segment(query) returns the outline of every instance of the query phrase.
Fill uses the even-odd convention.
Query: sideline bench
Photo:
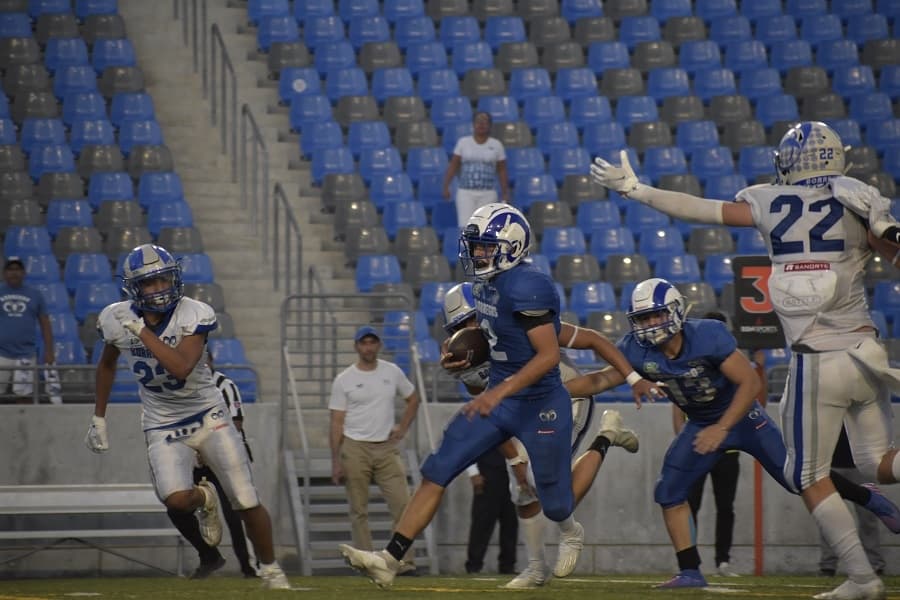
[[[102,515],[156,514],[166,517],[166,508],[156,496],[151,484],[136,484],[11,485],[0,485],[0,517],[25,518],[46,515],[63,516],[67,522],[78,522],[78,515]],[[28,552],[0,561],[0,565],[18,560],[69,541],[73,541],[163,572],[180,576],[183,572],[184,542],[179,533],[166,518],[167,526],[140,526],[143,519],[138,519],[126,526],[108,525],[91,528],[78,528],[77,524],[72,528],[6,530],[0,531],[0,540],[54,540],[54,542],[31,548]],[[177,572],[173,572],[121,553],[92,540],[104,540],[128,538],[158,538],[177,537]]]

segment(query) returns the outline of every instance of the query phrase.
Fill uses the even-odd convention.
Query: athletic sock
[[[854,503],[861,506],[866,506],[871,497],[871,492],[864,487],[851,481],[832,469],[830,473],[830,477],[836,489],[841,497]]]
[[[522,532],[529,562],[539,562],[543,564],[545,561],[544,546],[544,534],[545,520],[542,512],[539,512],[533,516],[527,518],[519,517],[520,529]]]
[[[386,547],[386,551],[398,561],[402,560],[404,556],[412,544],[412,540],[396,532],[394,532],[391,539]]]
[[[857,583],[867,583],[877,578],[868,560],[861,544],[854,519],[849,510],[838,494],[834,493],[823,500],[812,510],[812,515],[826,541],[832,549],[840,562],[845,568],[850,579]]]
[[[689,570],[698,570],[701,563],[700,555],[695,545],[683,550],[676,552],[676,556],[680,571]]]
[[[605,458],[607,452],[612,442],[604,436],[600,436],[598,435],[592,443],[589,448],[589,450],[593,450],[600,453],[601,457]]]

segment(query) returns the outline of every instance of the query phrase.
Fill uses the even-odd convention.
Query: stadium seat
[[[549,74],[545,69],[538,68],[515,69],[511,74],[509,82],[509,93],[521,106],[529,97],[543,96],[552,94],[552,87]]]
[[[70,310],[69,301],[69,295],[64,284],[58,281],[37,283],[29,277],[28,279],[29,283],[39,290],[43,295],[48,313],[56,313]]]
[[[737,168],[738,172],[749,182],[754,182],[761,177],[769,177],[773,175],[772,158],[773,147],[767,146],[755,146],[753,147],[745,147],[740,149]]]
[[[494,123],[511,122],[519,121],[519,112],[518,105],[513,97],[507,96],[486,96],[478,99],[476,110],[479,112],[486,112],[490,114]]]
[[[551,74],[556,73],[562,69],[581,68],[585,66],[585,59],[581,44],[570,40],[545,46],[541,59],[541,65],[548,70]]]
[[[678,124],[676,128],[676,140],[678,147],[682,149],[685,155],[689,158],[693,155],[694,151],[703,148],[709,148],[718,146],[719,142],[718,131],[715,123],[707,120],[701,121],[686,121]]]
[[[677,255],[679,254],[663,254],[659,256],[654,269],[654,276],[665,279],[677,285],[699,280],[701,276],[700,270],[696,256],[689,254]]]
[[[573,124],[583,133],[588,124],[612,122],[613,118],[609,100],[605,97],[594,95],[596,96],[585,96],[573,98],[569,107],[569,117]]]
[[[684,255],[685,249],[681,233],[675,226],[664,226],[660,227],[645,227],[635,230],[639,234],[638,253],[645,257],[652,268],[656,264],[660,257],[667,255]]]
[[[320,16],[336,16],[334,0],[307,0],[304,2],[293,2],[293,15],[299,25],[302,25],[312,18]]]
[[[98,92],[75,92],[66,96],[63,103],[62,114],[62,119],[64,124],[69,127],[78,119],[102,119],[106,118],[106,108],[104,99]]]
[[[332,116],[332,111],[330,103],[327,97],[320,94],[314,95],[305,95],[295,99],[291,103],[289,115],[289,120],[292,131],[300,132],[304,124],[331,120]]]
[[[787,94],[767,96],[759,99],[756,109],[756,117],[767,129],[772,127],[778,121],[795,122],[800,119],[797,103],[795,98]]]
[[[390,147],[391,143],[390,133],[384,121],[358,121],[350,124],[347,137],[347,144],[353,155],[358,161],[361,151]],[[311,131],[313,137],[318,138],[332,136],[338,143],[334,147],[341,145],[342,141],[341,131],[337,123],[331,122],[337,131],[331,132]],[[306,137],[304,134],[301,141]]]
[[[394,26],[394,39],[402,51],[408,52],[411,47],[419,44],[436,41],[437,39],[433,20],[425,16],[406,16],[398,19]]]
[[[445,96],[460,96],[460,86],[458,78],[451,69],[434,69],[420,73],[418,83],[418,92],[426,106],[430,106],[434,98]]]
[[[734,199],[738,191],[748,186],[747,180],[741,174],[734,173],[712,176],[707,179],[704,196],[713,199],[726,200],[730,201]]]
[[[91,225],[86,226],[63,226],[58,229],[52,245],[54,253],[60,261],[64,261],[69,254],[76,253],[98,253],[102,251],[102,238],[98,230]]]
[[[853,97],[849,101],[850,113],[850,117],[856,120],[867,132],[870,126],[878,126],[883,122],[893,118],[893,110],[890,99],[886,94],[879,92]]]
[[[693,92],[705,102],[709,102],[713,96],[718,96],[732,95],[737,93],[737,89],[734,74],[729,68],[714,68],[699,70],[694,74],[694,81]]]
[[[659,113],[654,99],[649,96],[627,96],[618,99],[615,114],[616,120],[624,126],[626,130],[634,123],[639,122],[651,122],[659,120]]]
[[[647,84],[647,94],[652,97],[660,104],[662,104],[663,99],[670,96],[684,96],[690,94],[690,84],[687,71],[681,68],[658,68],[649,72]]]
[[[694,154],[691,161],[691,171],[700,181],[704,186],[708,178],[720,175],[728,175],[734,173],[734,164],[731,151],[723,145],[715,148],[708,148],[697,150]]]
[[[508,178],[510,182],[514,181],[521,176],[545,174],[545,162],[542,154],[538,148],[532,147],[527,148],[511,148],[507,150],[507,168]]]
[[[766,49],[762,42],[755,40],[745,40],[736,42],[726,45],[725,52],[724,66],[734,72],[738,76],[740,76],[746,71],[769,67]]]
[[[577,210],[578,205],[583,202],[588,202],[603,199],[607,197],[607,189],[594,181],[590,175],[583,174],[566,175],[559,193],[559,199],[568,204],[571,210]]]
[[[319,77],[326,78],[332,71],[356,66],[357,59],[355,50],[348,40],[344,40],[330,42],[323,42],[314,56],[314,65]],[[289,103],[291,98],[296,94],[302,94],[319,93],[320,83],[308,75],[303,76],[306,71],[296,70],[310,67],[309,65],[284,67],[280,70],[279,85],[280,94],[282,103]],[[294,83],[298,79],[297,75],[301,75],[301,79],[306,80],[297,84],[297,90],[293,89]],[[287,84],[282,84],[286,73],[290,76],[291,82]],[[362,65],[363,60],[361,55],[360,61]],[[303,85],[307,83],[312,85]]]
[[[359,257],[356,268],[356,282],[357,290],[361,292],[370,292],[377,283],[400,283],[402,279],[402,271],[397,257],[393,255],[370,255]]]
[[[36,183],[45,173],[71,172],[75,171],[75,164],[74,157],[67,144],[49,144],[34,147],[31,154],[29,162],[29,174]]]
[[[864,65],[856,65],[836,68],[832,80],[832,86],[835,92],[847,99],[856,96],[867,95],[875,92],[876,88],[875,78],[871,67]]]
[[[587,246],[584,235],[581,230],[575,227],[548,227],[543,229],[540,249],[540,253],[546,256],[550,262],[551,266],[555,267],[557,261],[560,256],[568,254],[583,254],[587,251]]]
[[[114,40],[105,39],[99,40],[94,44],[91,55],[91,63],[93,67],[98,74],[102,73],[107,67],[114,66],[136,66],[136,59],[135,50],[130,40],[126,39]]]
[[[823,42],[819,47],[816,54],[816,60],[817,64],[825,69],[829,76],[833,75],[835,69],[845,67],[855,66],[859,64],[859,54],[857,46],[852,40],[846,39]]]
[[[40,118],[26,118],[22,123],[20,135],[20,146],[26,156],[30,155],[33,149],[38,146],[49,145],[62,145],[66,144],[66,134],[64,126],[60,119]]]
[[[121,300],[121,292],[119,286],[108,279],[107,281],[82,281],[78,283],[74,295],[73,312],[75,317],[79,322],[83,322],[89,313],[98,313],[108,305]]]
[[[278,89],[279,101],[283,104],[288,105],[292,105],[298,97],[321,94],[322,90],[318,73],[315,68],[307,67],[294,67],[283,69],[280,76],[278,84]],[[355,67],[355,62],[350,64]]]
[[[339,148],[327,148],[322,150],[314,155],[311,166],[311,174],[314,185],[320,185],[324,177],[329,174],[340,173],[354,173],[355,167],[352,154],[348,148],[344,147]]]
[[[669,217],[663,213],[647,205],[631,202],[626,205],[624,216],[624,223],[632,232],[637,233],[647,229],[655,229],[668,227],[670,223]]]
[[[716,254],[707,256],[705,260],[705,266],[703,272],[703,280],[711,286],[717,294],[721,294],[725,284],[730,283],[734,281],[734,276],[732,264],[732,257],[729,255]]]
[[[577,67],[575,68],[562,68],[557,71],[556,75],[555,92],[567,104],[577,97],[593,97],[597,95],[597,82],[595,77],[591,70],[585,67]]]
[[[38,253],[24,252],[20,253],[24,260],[26,276],[26,281],[31,284],[46,283],[59,283],[61,279],[59,263],[54,255],[50,253],[49,246],[49,235],[47,241],[47,251]],[[20,255],[17,253],[11,254],[4,248],[4,256]],[[10,227],[7,234],[8,238],[14,227]]]
[[[619,254],[614,254],[607,257],[605,269],[605,280],[611,283],[616,290],[624,290],[623,286],[630,283],[633,284],[648,278],[651,276],[651,270],[645,257],[638,254],[625,255]],[[630,290],[627,295],[623,293],[623,298],[629,299],[626,303],[630,302]]]
[[[567,121],[544,124],[539,127],[536,142],[546,159],[549,157],[553,150],[560,148],[574,148],[579,146],[579,140],[577,130],[573,124]]]
[[[418,79],[422,72],[434,69],[445,69],[448,65],[448,57],[443,45],[435,41],[430,41],[411,44],[406,48],[406,66],[410,72],[414,79]]]
[[[614,290],[611,284],[604,282],[575,282],[572,286],[568,308],[576,314],[581,322],[585,322],[589,313],[616,310],[616,299]]]
[[[338,16],[334,15],[326,16],[312,16],[307,18],[303,28],[304,34],[303,40],[311,52],[315,52],[316,48],[321,44],[340,41],[345,38],[344,24]],[[295,32],[297,29],[296,25],[293,25]]]
[[[740,228],[737,230],[736,249],[736,253],[744,255],[766,255],[768,251],[761,232],[755,229]]]
[[[93,226],[93,221],[91,207],[87,201],[83,200],[68,200],[58,199],[49,203],[46,218],[46,226],[51,238],[55,238],[60,229],[64,227],[81,226]]]
[[[622,18],[619,24],[619,39],[627,45],[629,50],[633,50],[638,43],[648,41],[656,41],[661,39],[661,32],[659,22],[655,17],[645,15],[643,16],[627,16]]]
[[[126,120],[121,123],[118,136],[120,149],[125,156],[129,156],[133,148],[137,146],[156,146],[164,144],[161,127],[158,122],[154,120]]]
[[[723,48],[728,44],[752,39],[751,26],[749,19],[741,15],[734,15],[717,18],[711,21],[709,29],[709,39],[715,42]]]
[[[861,129],[859,123],[852,119],[837,119],[827,122],[840,136],[843,143],[850,146],[858,146],[863,144]]]
[[[429,121],[422,121],[418,122],[407,122],[398,124],[395,131],[394,141],[396,146],[404,157],[412,147],[426,147],[438,145],[439,139],[437,131],[433,123]],[[467,125],[466,129],[458,128],[452,128],[451,135],[458,135],[457,139],[463,135],[467,135],[471,133],[471,121],[452,124],[455,125]]]
[[[257,30],[257,48],[264,53],[268,52],[274,43],[296,42],[300,40],[299,33],[295,20],[289,16],[268,16],[261,18]]]
[[[900,63],[893,65],[886,65],[882,67],[879,79],[879,92],[884,94],[895,100],[900,98]]]
[[[617,208],[613,203],[607,200],[595,200],[583,202],[577,205],[576,223],[578,227],[584,234],[587,238],[591,238],[595,232],[599,234],[602,230],[619,227],[621,223],[621,218]]]
[[[663,39],[671,43],[673,47],[677,49],[687,42],[705,40],[707,36],[706,27],[703,19],[698,16],[691,16],[689,17],[675,17],[670,19],[666,22],[662,33]]]
[[[559,186],[562,184],[566,175],[583,173],[585,174],[589,173],[591,161],[591,157],[585,149],[581,147],[575,148],[564,148],[553,150],[550,155],[548,171],[554,178]]]
[[[675,51],[671,43],[665,40],[658,41],[649,41],[639,43],[635,48],[631,61],[631,66],[638,69],[644,73],[660,68],[668,68],[677,66],[677,61]]]
[[[549,261],[546,257],[540,254],[530,254],[527,260],[539,271],[549,276],[552,276],[552,270],[550,266]]]
[[[783,92],[780,73],[775,68],[761,68],[756,70],[745,71],[740,78],[738,90],[740,94],[746,96],[754,105],[762,97],[782,94]]]
[[[439,38],[447,50],[451,52],[456,44],[468,42],[475,42],[481,40],[481,35],[477,19],[471,16],[448,16],[440,21],[439,34]]]
[[[75,38],[56,38],[49,40],[44,52],[44,65],[52,76],[58,71],[69,66],[79,66],[89,64],[87,45],[81,37]]]
[[[507,76],[517,69],[526,68],[535,68],[540,66],[537,47],[533,43],[527,42],[511,42],[501,45],[495,57],[494,64],[503,74]]]
[[[355,18],[379,15],[379,3],[375,0],[339,0],[338,5],[338,14],[345,23],[350,22]]]
[[[882,154],[887,148],[900,147],[900,119],[895,118],[882,123],[877,127],[870,127],[867,132],[866,136],[866,140],[868,144],[874,147]],[[845,139],[842,134],[842,141]]]
[[[144,81],[142,71],[137,67],[127,67],[113,66],[104,70],[97,83],[97,87],[104,97],[110,99],[119,93],[126,92],[137,92],[144,91]]]
[[[783,74],[793,67],[805,66],[809,66],[813,64],[812,51],[811,45],[806,40],[791,40],[787,41],[777,42],[772,45],[769,55],[770,66],[777,69]]]
[[[325,92],[332,104],[336,105],[341,98],[347,96],[366,96],[369,92],[368,82],[364,71],[356,66],[351,68],[339,69],[332,72],[326,80]],[[408,83],[412,86],[411,77]]]
[[[104,119],[98,119],[94,120],[77,120],[72,124],[70,136],[70,146],[75,155],[79,154],[84,147],[90,145],[111,145],[115,144],[115,135],[112,123]],[[134,137],[130,141],[133,146]],[[127,123],[135,123],[131,121]]]
[[[433,99],[429,113],[430,118],[438,131],[443,131],[444,127],[453,123],[462,122],[466,122],[471,123],[473,117],[472,106],[468,99],[462,96],[440,96]]]
[[[522,118],[529,126],[533,132],[537,132],[538,128],[546,124],[551,124],[558,123],[566,119],[565,107],[562,98],[553,95],[528,97],[525,101],[522,113]]]
[[[567,42],[571,39],[571,31],[568,23],[562,17],[556,16],[547,16],[529,21],[529,40],[539,48],[543,49],[560,43]]]
[[[215,357],[215,361],[217,365],[249,364],[243,344],[238,338],[219,338],[209,340],[208,344],[209,352]]]
[[[553,277],[563,286],[565,290],[570,290],[575,283],[582,282],[596,282],[601,279],[602,272],[598,262],[592,255],[586,254],[575,255],[569,254],[560,256],[557,261],[557,264],[553,271]]]
[[[248,22],[252,25],[257,25],[261,18],[273,16],[286,16],[290,15],[290,8],[288,0],[248,0],[247,9]]]
[[[540,174],[538,175],[526,175],[515,179],[513,187],[513,204],[519,208],[527,212],[532,202],[547,200],[551,200],[556,201],[558,198],[557,189],[554,178],[547,174]]]
[[[628,48],[623,42],[617,41],[604,41],[602,42],[594,42],[588,47],[587,62],[590,69],[599,76],[602,76],[605,71],[609,69],[621,69],[630,68],[630,59]]]
[[[505,15],[503,16],[493,16],[486,19],[484,26],[484,41],[488,43],[493,52],[497,52],[502,44],[528,41],[526,34],[524,21],[520,16]]]
[[[181,201],[176,201],[172,202],[161,202],[152,204],[148,211],[147,228],[155,239],[159,234],[160,230],[165,227],[191,227],[194,225],[193,216],[190,206],[187,202]]]
[[[631,68],[621,68],[623,69],[609,68],[603,74],[600,86],[600,94],[612,99],[618,99],[623,97],[640,96],[644,94],[644,83],[641,72],[637,69]]]
[[[93,14],[87,16],[84,21],[81,34],[89,46],[93,45],[97,41],[101,39],[119,39],[127,37],[124,19],[119,14]]]
[[[767,49],[771,49],[776,43],[794,40],[797,39],[797,34],[796,23],[793,17],[789,15],[781,14],[761,18],[757,20],[755,30],[755,39],[763,44]]]
[[[820,14],[802,17],[800,20],[800,38],[810,43],[814,50],[823,42],[842,39],[843,37],[843,28],[840,18],[834,14]]]
[[[65,286],[70,295],[74,295],[80,282],[111,282],[112,276],[109,261],[105,254],[99,253],[88,254],[74,253],[66,257],[63,277]]]
[[[4,172],[0,169],[0,203],[18,200],[28,200],[35,196],[34,191],[34,187],[29,176],[25,172],[21,171]]]
[[[31,37],[33,34],[31,26],[31,22],[26,14],[14,12],[5,12],[0,15],[0,38],[16,38]]]
[[[652,147],[645,150],[643,164],[644,172],[654,184],[658,182],[661,177],[667,175],[687,174],[687,162],[684,152],[679,147]]]
[[[305,124],[301,131],[300,142],[301,155],[308,160],[321,150],[339,148],[344,146],[342,131],[340,125],[333,121],[323,121]]]
[[[894,281],[882,281],[875,284],[872,300],[872,309],[881,311],[886,314],[900,314],[900,282]]]
[[[884,15],[871,13],[869,14],[859,14],[851,16],[847,19],[846,38],[861,46],[872,40],[887,40],[890,36],[887,17]]]
[[[413,183],[417,185],[423,176],[431,174],[442,174],[446,172],[448,161],[447,154],[441,147],[419,147],[409,149],[406,161],[406,171]]]
[[[365,45],[370,43],[387,42],[391,41],[389,24],[385,18],[376,14],[377,15],[358,16],[354,17],[349,21],[348,34],[348,38],[356,51],[359,52]]]
[[[379,211],[383,210],[386,205],[391,203],[412,201],[414,199],[412,183],[407,173],[379,173],[374,175],[371,181],[370,188],[370,199]]]

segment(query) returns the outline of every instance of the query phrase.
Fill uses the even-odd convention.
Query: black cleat
[[[226,561],[220,554],[214,561],[206,562],[201,562],[191,575],[190,574],[189,579],[206,579],[215,571],[221,568],[225,565]]]

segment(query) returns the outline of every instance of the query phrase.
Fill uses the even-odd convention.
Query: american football
[[[490,347],[488,341],[483,332],[480,328],[474,328],[468,327],[460,330],[453,334],[448,343],[448,351],[456,361],[463,360],[468,360],[471,365],[478,365],[490,359]]]

